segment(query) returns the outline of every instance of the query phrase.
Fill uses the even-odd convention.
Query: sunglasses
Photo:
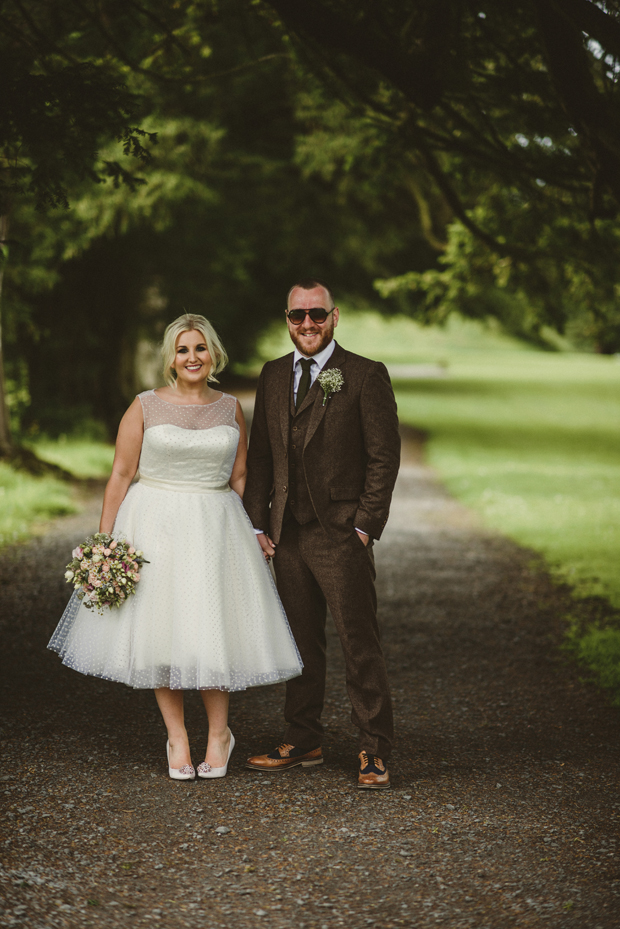
[[[293,325],[300,325],[305,319],[307,314],[313,322],[320,324],[324,323],[329,315],[333,312],[333,309],[328,311],[321,307],[316,307],[308,310],[298,309],[294,309],[286,312],[287,317]]]

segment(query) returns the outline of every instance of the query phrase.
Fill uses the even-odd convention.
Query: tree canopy
[[[333,278],[338,292],[354,302],[377,300],[386,312],[405,311],[427,321],[442,320],[454,308],[473,316],[496,315],[510,329],[543,343],[547,326],[607,352],[620,350],[618,251],[620,124],[618,101],[620,18],[617,0],[519,0],[509,3],[462,0],[303,0],[176,0],[59,0],[53,4],[8,0],[0,4],[0,73],[4,91],[0,114],[0,199],[9,223],[3,316],[13,414],[26,428],[65,429],[71,417],[92,415],[113,428],[136,386],[133,360],[144,335],[157,336],[167,321],[186,308],[210,316],[235,359],[247,358],[265,324],[282,313],[281,299],[292,279],[307,272]]]
[[[478,316],[492,313],[533,336],[545,323],[561,331],[568,327],[583,338],[592,338],[603,352],[620,349],[620,317],[616,308],[620,190],[620,113],[619,100],[620,24],[618,2],[593,3],[588,0],[518,0],[512,4],[442,0],[401,0],[380,4],[342,0],[310,0],[302,5],[289,0],[269,0],[263,5],[274,26],[283,30],[306,68],[345,102],[349,112],[363,115],[383,131],[383,149],[415,186],[421,225],[440,257],[429,273],[407,273],[377,284],[382,295],[404,291],[415,295],[418,312],[426,319],[440,319],[453,308]]]

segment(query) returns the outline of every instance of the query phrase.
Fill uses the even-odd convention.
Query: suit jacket
[[[357,528],[378,540],[387,521],[392,493],[400,464],[400,442],[396,404],[388,373],[384,365],[349,352],[337,345],[324,370],[340,368],[344,379],[343,387],[323,404],[324,395],[317,378],[304,400],[299,412],[312,405],[303,452],[303,471],[315,512],[324,530],[334,539],[344,540]],[[289,489],[288,447],[291,422],[290,401],[293,373],[293,352],[265,365],[259,378],[248,456],[248,474],[244,497],[244,506],[255,528],[267,531],[275,542],[279,541]]]

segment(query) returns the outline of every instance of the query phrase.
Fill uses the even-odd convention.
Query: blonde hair
[[[216,375],[222,371],[228,362],[228,356],[218,336],[210,322],[202,315],[187,313],[174,320],[165,330],[162,346],[163,370],[164,379],[169,386],[176,387],[176,373],[173,368],[176,351],[176,342],[179,335],[184,332],[194,330],[200,332],[203,337],[212,361],[212,366],[207,377],[207,381],[217,383]]]

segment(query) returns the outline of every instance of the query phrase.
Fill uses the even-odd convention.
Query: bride
[[[120,424],[112,473],[105,492],[99,531],[127,538],[147,558],[135,595],[102,616],[87,609],[74,593],[48,647],[59,653],[65,665],[87,674],[154,691],[168,734],[167,752],[170,777],[183,781],[195,778],[184,721],[183,690],[200,690],[208,718],[209,729],[205,760],[198,767],[199,778],[224,777],[235,742],[228,725],[229,692],[298,677],[302,664],[268,568],[241,501],[246,483],[246,425],[237,399],[211,387],[228,358],[213,327],[202,315],[184,314],[167,327],[163,343],[165,387],[140,394],[129,407]]]

